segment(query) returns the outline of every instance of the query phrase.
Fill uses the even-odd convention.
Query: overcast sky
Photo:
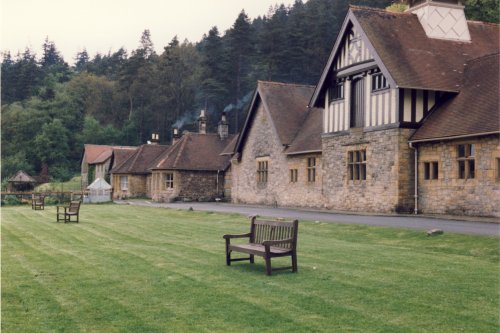
[[[85,48],[92,58],[96,53],[114,52],[123,46],[129,53],[138,47],[141,34],[145,29],[149,29],[157,52],[161,53],[163,49],[176,34],[181,41],[187,38],[191,42],[198,42],[213,26],[217,26],[221,34],[232,26],[242,8],[251,19],[267,14],[269,7],[277,3],[293,4],[295,0],[0,0],[1,20],[1,51],[9,50],[13,56],[28,46],[40,57],[42,44],[47,36],[56,46],[67,62],[72,64],[76,53]]]

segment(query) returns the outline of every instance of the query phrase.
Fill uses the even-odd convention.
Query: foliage
[[[499,237],[470,236],[447,233],[438,237],[428,237],[420,231],[301,221],[299,229],[298,273],[276,272],[271,278],[265,275],[264,261],[257,257],[254,265],[244,262],[225,266],[223,234],[248,232],[249,220],[240,215],[182,211],[122,205],[85,205],[81,207],[79,224],[56,224],[54,206],[36,212],[27,207],[2,208],[2,331],[9,332],[332,332],[498,332]],[[290,265],[290,258],[278,258],[272,262],[275,267]]]
[[[13,195],[6,195],[1,202],[1,206],[15,206],[24,204],[22,202],[22,201],[15,196]]]
[[[257,79],[308,84],[316,84],[347,12],[349,0],[296,0],[292,6],[278,5],[271,7],[266,15],[252,19],[242,10],[231,27],[223,33],[214,25],[198,43],[179,41],[176,36],[157,55],[148,29],[144,30],[139,39],[137,48],[129,52],[123,48],[90,57],[85,48],[76,54],[74,66],[70,67],[63,59],[54,42],[47,37],[44,41],[40,58],[29,47],[23,52],[12,56],[8,50],[2,54],[1,74],[2,132],[2,177],[9,177],[20,168],[34,175],[39,174],[44,164],[53,179],[65,179],[78,170],[84,143],[128,145],[144,144],[153,132],[160,133],[160,143],[170,143],[172,126],[193,129],[200,109],[208,110],[208,129],[214,132],[223,110],[227,112],[231,132],[235,133],[241,128]],[[466,0],[466,13],[470,19],[498,22],[498,0]],[[393,3],[388,0],[353,0],[353,4],[384,8]],[[402,7],[394,4],[393,9]]]

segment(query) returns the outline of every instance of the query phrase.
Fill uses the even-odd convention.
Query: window
[[[424,179],[427,180],[431,180],[438,179],[438,162],[424,162]]]
[[[307,159],[307,168],[308,182],[315,182],[316,178],[316,158],[312,157]]]
[[[499,179],[500,179],[500,158],[496,158],[496,163],[497,169],[496,178]]]
[[[332,84],[328,91],[329,101],[339,100],[344,98],[344,86],[342,82],[337,82]]]
[[[268,177],[268,161],[266,160],[264,161],[258,161],[257,172],[257,182],[260,183],[267,183]]]
[[[382,73],[379,73],[372,75],[372,91],[376,91],[385,89],[389,88],[388,82],[387,81],[385,77]]]
[[[128,176],[120,176],[120,189],[123,190],[128,190]]]
[[[457,160],[458,162],[458,179],[471,179],[475,178],[475,144],[464,144],[457,146],[458,156]]]
[[[298,180],[298,170],[296,169],[290,169],[290,182],[293,183],[297,182]]]
[[[170,189],[174,187],[174,177],[173,173],[165,173],[165,187],[166,189]]]
[[[348,152],[348,174],[349,180],[366,180],[366,150],[358,150],[356,151],[352,151]]]

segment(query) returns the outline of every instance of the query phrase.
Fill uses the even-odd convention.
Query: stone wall
[[[321,154],[302,155],[294,157],[287,157],[284,153],[284,148],[281,144],[269,116],[260,103],[256,112],[252,125],[248,131],[245,143],[239,161],[233,158],[232,171],[232,189],[231,193],[233,202],[240,203],[286,206],[318,207],[322,206],[321,185]],[[316,182],[307,183],[307,157],[317,157]],[[268,161],[268,171],[267,182],[258,182],[257,175],[258,161]],[[290,168],[296,168],[298,172],[298,183],[290,183]]]
[[[413,169],[414,157],[407,141],[413,130],[395,128],[382,130],[364,132],[360,129],[353,129],[347,134],[323,135],[323,190],[325,198],[325,207],[329,209],[352,211],[383,212],[403,212],[407,213],[413,211]],[[347,160],[349,151],[366,150],[366,180],[349,180]]]
[[[500,159],[500,144],[498,135],[466,140],[457,140],[435,143],[422,143],[418,145],[419,159],[418,191],[419,199],[419,213],[427,213],[483,216],[493,216],[500,217],[500,182],[497,158]],[[471,179],[458,179],[458,144],[475,144],[475,177]],[[424,180],[424,163],[438,161],[438,179]]]
[[[177,200],[200,201],[212,201],[223,196],[224,190],[224,172],[208,171],[173,171],[174,177],[174,183],[173,188],[165,188],[165,177],[166,171],[154,171],[152,177],[152,200],[160,202],[169,202]]]
[[[139,197],[145,197],[148,195],[147,188],[147,175],[127,175],[113,174],[112,179],[113,195],[113,199],[117,199]],[[120,182],[120,176],[128,176],[128,189],[125,190],[121,189]]]

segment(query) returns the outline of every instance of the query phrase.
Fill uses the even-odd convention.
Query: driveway
[[[284,208],[276,208],[265,206],[242,205],[227,203],[202,203],[198,202],[160,203],[144,200],[129,200],[127,201],[115,201],[119,204],[126,204],[177,209],[190,209],[202,211],[208,211],[228,213],[236,213],[250,216],[255,215],[277,218],[293,219],[328,222],[347,224],[355,224],[424,230],[436,229],[441,229],[445,232],[491,236],[500,236],[500,219],[492,218],[446,216],[408,215],[377,215],[360,213],[356,214],[346,213],[337,213],[328,211],[304,209]]]

